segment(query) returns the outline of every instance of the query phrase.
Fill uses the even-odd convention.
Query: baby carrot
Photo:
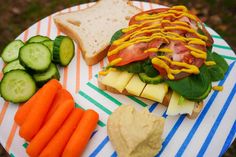
[[[47,115],[45,119],[45,121],[46,123],[53,114],[56,110],[62,101],[65,101],[70,99],[73,100],[73,98],[71,94],[65,89],[61,88],[63,89],[58,90],[58,92],[56,94],[55,98],[54,98],[52,106]]]
[[[62,157],[76,157],[81,156],[92,134],[92,133],[96,127],[98,120],[99,116],[95,111],[91,110],[88,110],[84,112],[83,116],[78,125],[76,129],[72,135],[63,152]]]
[[[38,92],[32,96],[28,101],[21,105],[20,106],[15,115],[14,119],[16,123],[20,126],[22,125],[31,109],[34,103],[32,102],[35,102],[37,100],[37,96],[39,92]]]
[[[73,109],[74,107],[74,101],[70,100],[64,102],[63,103],[62,101],[58,108],[49,120],[45,124],[35,136],[32,140],[27,147],[26,151],[30,157],[38,157],[41,152],[55,134],[59,129],[60,128],[67,117]]]
[[[82,109],[76,108],[75,108],[69,116],[65,122],[59,130],[53,137],[49,142],[47,145],[40,154],[40,156],[38,157],[57,157],[61,156],[62,152],[63,152],[64,148],[69,140],[71,136],[76,128],[82,116],[84,111]]]
[[[25,140],[30,141],[37,133],[41,127],[44,121],[44,119],[51,106],[53,99],[57,91],[57,90],[61,88],[61,84],[55,79],[52,79],[41,88],[39,92],[35,101],[30,103],[33,103],[32,107],[25,120],[21,127],[19,132],[20,136],[24,138]]]

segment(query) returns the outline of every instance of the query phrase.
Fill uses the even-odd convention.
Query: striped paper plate
[[[61,78],[61,82],[73,95],[76,101],[77,106],[85,109],[89,108],[93,108],[99,113],[100,117],[97,127],[87,147],[83,156],[117,156],[109,141],[106,131],[106,124],[108,116],[112,113],[112,111],[123,103],[132,104],[138,108],[146,107],[154,114],[165,117],[166,121],[163,138],[164,138],[162,150],[157,156],[212,156],[210,157],[222,155],[230,145],[235,137],[236,129],[236,104],[235,106],[236,99],[235,95],[236,89],[236,79],[235,81],[236,68],[235,63],[236,57],[228,44],[214,31],[208,27],[207,28],[214,40],[214,45],[213,50],[220,54],[226,59],[230,66],[224,80],[215,83],[215,85],[224,85],[224,92],[213,91],[205,101],[205,106],[196,120],[190,120],[184,116],[168,117],[165,112],[167,108],[154,102],[134,97],[113,94],[99,89],[96,82],[96,75],[101,68],[108,63],[106,58],[95,66],[87,66],[83,60],[79,49],[76,49],[77,53],[68,67],[60,69]],[[22,157],[27,156],[25,150],[27,143],[18,135],[19,129],[13,119],[18,106],[7,102],[0,98],[0,141],[11,156]],[[32,36],[39,34],[48,36],[53,39],[61,33],[56,27],[53,21],[53,14],[35,24],[16,38],[25,41]],[[161,7],[163,7],[155,4],[140,2],[133,2],[134,5],[144,10]],[[66,9],[60,12],[69,12],[86,8],[94,4],[90,3]],[[2,61],[0,61],[0,69],[4,66]]]

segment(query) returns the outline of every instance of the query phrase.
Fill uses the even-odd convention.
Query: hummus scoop
[[[164,124],[165,118],[155,116],[149,112],[146,108],[140,111],[136,110],[133,106],[129,105],[122,105],[114,111],[110,117],[109,117],[107,125],[108,135],[113,146],[117,153],[119,157],[151,157],[156,155],[160,150],[162,146],[162,135],[164,128]]]

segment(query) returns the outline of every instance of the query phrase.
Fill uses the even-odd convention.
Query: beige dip
[[[156,155],[160,150],[162,145],[162,139],[161,137],[163,132],[164,126],[164,118],[155,116],[149,112],[146,108],[138,112],[133,106],[129,105],[123,105],[116,109],[109,118],[107,128],[109,137],[111,142],[119,157],[152,157]]]

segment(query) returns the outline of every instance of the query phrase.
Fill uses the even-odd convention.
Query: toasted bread
[[[133,95],[131,94],[125,89],[121,92],[114,88],[110,86],[106,85],[102,83],[103,76],[99,75],[97,81],[98,79],[98,85],[100,89],[109,91],[110,92],[117,94],[128,95]],[[199,103],[196,102],[193,109],[191,114],[187,114],[187,117],[190,119],[194,119],[198,116],[201,111],[203,107],[203,102],[199,102]],[[164,100],[160,103],[163,105],[168,107],[173,91],[172,90],[168,90],[168,91],[163,99]]]
[[[101,0],[94,5],[86,9],[72,12],[68,13],[63,13],[55,16],[54,21],[57,26],[61,31],[69,36],[77,42],[82,52],[83,57],[88,65],[92,65],[97,63],[105,57],[110,44],[110,40],[113,34],[120,29],[128,26],[129,20],[133,15],[141,11],[141,10],[134,6],[127,0]]]

